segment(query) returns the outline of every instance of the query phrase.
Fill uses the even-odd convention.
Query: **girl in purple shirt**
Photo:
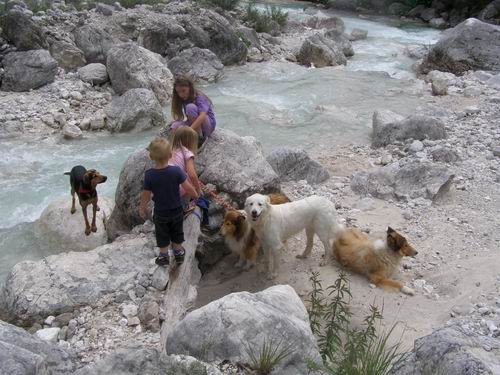
[[[216,123],[212,102],[207,96],[200,91],[195,89],[193,81],[188,77],[184,76],[180,76],[175,79],[172,100],[172,114],[175,121],[169,127],[174,130],[180,126],[189,126],[195,130],[202,137],[207,137],[211,135],[215,129]]]

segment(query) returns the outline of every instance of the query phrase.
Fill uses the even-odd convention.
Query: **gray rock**
[[[377,133],[381,131],[384,127],[392,123],[400,122],[404,120],[404,117],[392,111],[388,110],[378,110],[373,113],[372,119],[372,127],[373,133]]]
[[[352,57],[354,54],[354,50],[351,42],[348,35],[339,33],[335,30],[330,30],[326,32],[325,32],[324,36],[334,43],[340,47],[343,53],[346,57]]]
[[[81,80],[85,82],[89,83],[93,85],[100,85],[106,83],[109,79],[106,66],[100,63],[93,63],[82,67],[78,70],[78,74]]]
[[[50,46],[49,50],[52,57],[56,60],[60,67],[64,68],[67,71],[71,71],[85,65],[86,63],[85,57],[83,51],[76,46],[73,41],[65,39],[60,40],[60,39],[51,38],[49,41]]]
[[[437,9],[431,8],[425,8],[427,9],[423,9],[420,13],[420,18],[425,21],[428,22],[437,17],[438,16],[436,10]]]
[[[443,146],[438,146],[431,150],[431,155],[434,161],[448,163],[454,163],[460,161],[460,157],[456,151],[451,148]]]
[[[237,30],[237,32],[243,40],[246,45],[250,46],[255,47],[260,50],[261,46],[260,40],[258,35],[255,29],[244,26],[240,26]]]
[[[424,146],[422,142],[418,140],[414,140],[410,146],[409,149],[411,152],[416,153],[422,151],[424,148]]]
[[[237,30],[231,25],[227,19],[214,11],[202,8],[197,15],[176,16],[186,31],[186,35],[193,44],[198,47],[204,49],[208,49],[215,53],[224,65],[240,64],[246,61],[247,52],[247,48],[238,35]]]
[[[12,9],[3,17],[2,24],[3,35],[20,51],[44,49],[48,49],[48,44],[45,38],[45,34],[40,26],[32,20],[31,16],[19,9]]]
[[[81,306],[95,306],[103,296],[123,290],[136,279],[137,275],[149,266],[151,260],[154,256],[153,247],[145,237],[135,237],[130,235],[114,242],[86,252],[71,252],[50,256],[40,261],[24,261],[14,266],[7,278],[2,294],[5,305],[6,311],[11,319],[17,319],[26,323],[33,322],[39,316],[56,315],[66,312],[70,312]]]
[[[77,139],[82,138],[83,134],[82,130],[77,126],[73,124],[69,124],[64,125],[62,131],[64,138],[69,139]]]
[[[419,18],[421,14],[422,11],[426,8],[425,5],[417,5],[417,6],[411,9],[407,14],[408,17],[417,18]]]
[[[88,63],[106,63],[106,57],[109,50],[115,43],[115,42],[111,35],[109,34],[101,28],[92,24],[87,24],[76,29],[74,33],[76,45],[82,50]]]
[[[366,30],[355,28],[351,31],[349,38],[352,41],[356,41],[360,40],[367,39],[368,35],[368,31]]]
[[[144,223],[138,212],[140,194],[142,190],[145,171],[153,167],[153,162],[150,160],[148,151],[142,148],[131,154],[122,167],[115,195],[115,207],[108,221],[107,227],[108,237],[112,240],[119,235],[130,231],[134,226]]]
[[[487,84],[488,86],[497,90],[500,90],[500,73],[488,79]]]
[[[214,82],[222,78],[224,66],[216,55],[208,49],[202,49],[195,47],[183,51],[168,62],[168,67],[174,75],[187,75],[196,81],[209,82]]]
[[[58,324],[60,327],[67,326],[68,326],[70,322],[73,318],[73,313],[62,313],[55,317],[55,318],[54,322]]]
[[[297,60],[302,64],[308,66],[313,65],[319,68],[327,66],[347,65],[347,60],[341,46],[340,46],[328,38],[319,34],[314,34],[306,39],[303,43],[297,56]]]
[[[108,356],[94,364],[77,371],[75,375],[108,375],[112,374],[129,375],[134,375],[138,374],[145,375],[155,375],[164,374],[171,375],[223,375],[214,365],[210,365],[200,361],[192,357],[183,355],[174,355],[168,356],[155,349],[146,349],[142,347],[134,347],[132,348],[123,349]]]
[[[462,74],[469,70],[483,70],[500,71],[500,27],[482,22],[474,18],[470,18],[453,28],[446,31],[438,42],[430,50],[422,65],[423,72],[427,72],[434,69],[458,74]]]
[[[500,340],[486,336],[481,336],[465,331],[458,325],[439,329],[429,335],[416,340],[414,349],[401,364],[395,366],[389,375],[411,375],[442,374],[465,375],[488,374],[492,375],[497,374],[500,367],[500,359],[497,353],[500,351]]]
[[[48,343],[30,334],[22,329],[4,322],[0,321],[0,374],[45,374],[64,375],[72,373],[76,370],[75,362],[76,358],[71,354],[54,345]]]
[[[446,81],[444,80],[434,80],[432,83],[432,91],[433,95],[438,96],[443,96],[447,94],[448,90],[448,85]]]
[[[320,164],[314,160],[311,159],[305,150],[301,149],[283,147],[275,150],[266,158],[270,165],[271,165],[282,181],[291,181],[306,180],[311,184],[315,184],[323,182],[329,178],[330,176],[327,170]]]
[[[429,162],[414,160],[402,165],[396,162],[386,166],[378,168],[370,172],[359,172],[354,174],[351,180],[351,187],[354,192],[361,195],[370,195],[377,198],[384,199],[392,199],[405,200],[418,198],[422,197],[428,199],[434,200],[440,198],[448,193],[454,179],[454,175],[447,167]]]
[[[123,43],[114,47],[108,52],[107,63],[107,69],[114,91],[120,95],[131,89],[138,88],[145,88],[153,91],[161,104],[166,104],[170,98],[173,87],[173,77],[171,72],[163,63],[161,56],[150,51],[133,43]]]
[[[165,267],[157,267],[154,272],[152,276],[152,286],[156,289],[161,291],[165,290],[168,284],[169,280],[169,273],[167,268]]]
[[[272,340],[277,343],[282,341],[282,345],[289,345],[291,354],[278,364],[273,373],[292,375],[306,374],[308,370],[306,362],[321,363],[321,359],[317,348],[316,340],[311,331],[307,312],[302,302],[294,290],[289,285],[277,285],[255,294],[245,292],[233,293],[189,313],[175,326],[167,338],[166,347],[167,353],[190,353],[197,358],[205,358],[210,361],[228,359],[234,361],[249,361],[249,347],[257,351],[265,342],[269,344]]]
[[[35,222],[34,231],[38,241],[51,245],[53,251],[60,249],[66,251],[85,251],[90,250],[107,243],[108,241],[105,222],[110,215],[113,208],[113,202],[109,199],[100,197],[99,204],[101,210],[96,213],[96,220],[97,232],[87,236],[84,234],[85,228],[84,219],[78,201],[76,205],[77,212],[73,214],[70,213],[71,203],[71,196],[68,194],[67,198],[61,198],[51,202],[44,210],[39,219]],[[91,207],[87,213],[91,215]],[[69,187],[69,178],[66,179]]]
[[[57,344],[59,333],[61,329],[57,327],[53,327],[51,328],[45,328],[37,331],[35,334],[36,337],[46,342]]]
[[[155,332],[159,332],[160,328],[160,308],[157,302],[149,299],[144,299],[141,303],[139,307],[138,316],[142,326],[146,329]]]
[[[385,123],[386,124],[381,124],[379,117],[374,115],[373,125],[372,144],[373,147],[381,147],[386,146],[397,141],[403,141],[412,138],[415,140],[420,140],[429,139],[433,140],[446,138],[445,126],[443,122],[435,118],[422,115],[413,115],[406,118],[404,120]]]
[[[498,0],[494,0],[489,4],[479,13],[478,18],[482,20],[488,22],[488,21],[492,21],[496,18],[497,20],[500,14],[500,1]]]
[[[9,53],[3,60],[3,64],[5,71],[2,82],[1,89],[5,91],[16,91],[20,92],[38,88],[54,81],[57,71],[57,61],[52,58],[47,50],[31,50],[30,51],[14,52]]]
[[[448,27],[448,23],[441,17],[437,18],[434,18],[429,21],[429,25],[434,28],[439,29],[444,29]]]
[[[203,183],[216,185],[217,191],[227,193],[231,198],[239,203],[243,203],[248,196],[257,192],[266,193],[279,191],[279,178],[265,158],[260,143],[253,137],[241,137],[228,130],[218,129],[206,142],[197,159],[196,163],[199,176]]]
[[[352,0],[336,0],[333,2],[329,3],[329,4],[332,8],[344,10],[355,11],[357,7],[357,2]]]
[[[146,24],[142,26],[141,25],[138,40],[138,44],[151,51],[164,56],[179,40],[183,40],[186,36],[186,30],[179,24],[175,18],[168,15],[162,15],[160,19],[155,18],[151,20],[145,19],[142,21]],[[174,55],[179,52],[179,48],[174,48]]]
[[[407,14],[410,9],[408,6],[402,3],[398,2],[393,2],[395,3],[390,4],[388,8],[388,13],[392,15],[398,16],[402,16]]]
[[[306,25],[312,28],[319,29],[323,29],[332,30],[342,35],[345,31],[345,25],[343,20],[339,17],[319,17],[313,16],[306,21]]]
[[[105,16],[111,16],[113,13],[114,7],[106,4],[101,3],[97,3],[95,7],[95,11]]]
[[[152,90],[141,88],[128,90],[122,97],[115,97],[104,109],[107,119],[107,126],[110,131],[114,132],[141,131],[150,129],[164,124],[165,120],[161,106]]]
[[[430,82],[433,83],[437,81],[441,81],[445,82],[448,86],[459,86],[460,84],[459,82],[460,80],[455,74],[447,72],[442,72],[437,70],[433,70],[429,72],[425,78],[426,82]]]

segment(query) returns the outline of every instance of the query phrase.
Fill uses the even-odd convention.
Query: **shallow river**
[[[344,69],[327,68],[311,69],[290,63],[263,63],[227,68],[223,80],[202,88],[214,102],[219,126],[233,130],[242,135],[255,135],[267,150],[280,145],[294,145],[309,148],[319,143],[332,145],[353,142],[362,143],[368,141],[372,112],[377,109],[392,109],[402,113],[411,113],[418,106],[419,86],[413,82],[410,68],[414,61],[403,54],[407,45],[430,45],[438,39],[440,33],[430,29],[406,27],[400,28],[383,21],[375,22],[342,15],[349,33],[355,27],[369,30],[368,40],[354,43],[355,55]],[[108,182],[99,187],[101,195],[113,197],[121,166],[128,155],[138,147],[144,147],[154,133],[147,132],[138,134],[118,135],[101,135],[75,142],[44,140],[27,144],[16,140],[7,140],[0,143],[0,256],[0,282],[15,263],[27,259],[36,260],[62,249],[46,248],[37,241],[32,232],[32,224],[51,200],[63,196],[69,197],[68,178],[62,174],[78,164],[97,168],[109,177]],[[305,13],[301,5],[282,5],[289,11],[290,19],[302,19],[313,13],[321,17],[328,14],[309,9]]]

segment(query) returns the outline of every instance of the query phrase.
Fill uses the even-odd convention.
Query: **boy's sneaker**
[[[169,263],[169,258],[168,254],[166,255],[161,255],[156,258],[155,263],[159,266],[168,266],[170,262]]]
[[[174,254],[175,260],[178,266],[184,262],[185,252],[184,248],[180,248],[182,249],[174,249]]]

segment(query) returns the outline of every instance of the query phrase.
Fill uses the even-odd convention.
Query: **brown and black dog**
[[[333,254],[337,261],[343,266],[349,268],[355,272],[366,276],[374,284],[378,287],[395,288],[406,294],[414,294],[413,290],[403,285],[400,281],[394,280],[391,277],[397,270],[402,259],[406,256],[412,257],[417,255],[417,251],[409,243],[406,238],[390,227],[387,230],[385,240],[371,238],[366,234],[357,229],[347,229],[334,241],[333,248]]]
[[[245,211],[234,210],[226,211],[223,224],[220,231],[221,235],[224,237],[225,243],[231,250],[239,255],[239,259],[235,266],[237,268],[242,268],[246,271],[256,264],[257,257],[261,244],[254,231],[248,222]],[[288,197],[279,193],[268,194],[272,204],[277,205],[286,203],[290,201]]]
[[[91,232],[97,232],[96,219],[96,213],[99,209],[98,204],[98,196],[96,188],[98,184],[106,182],[107,178],[106,176],[102,175],[94,169],[88,170],[80,165],[72,168],[70,172],[63,173],[70,176],[70,180],[72,201],[71,214],[76,213],[75,202],[75,193],[77,194],[82,210],[85,222],[85,234],[89,236]],[[87,206],[92,204],[93,208],[93,214],[92,223],[89,224],[87,213]]]

